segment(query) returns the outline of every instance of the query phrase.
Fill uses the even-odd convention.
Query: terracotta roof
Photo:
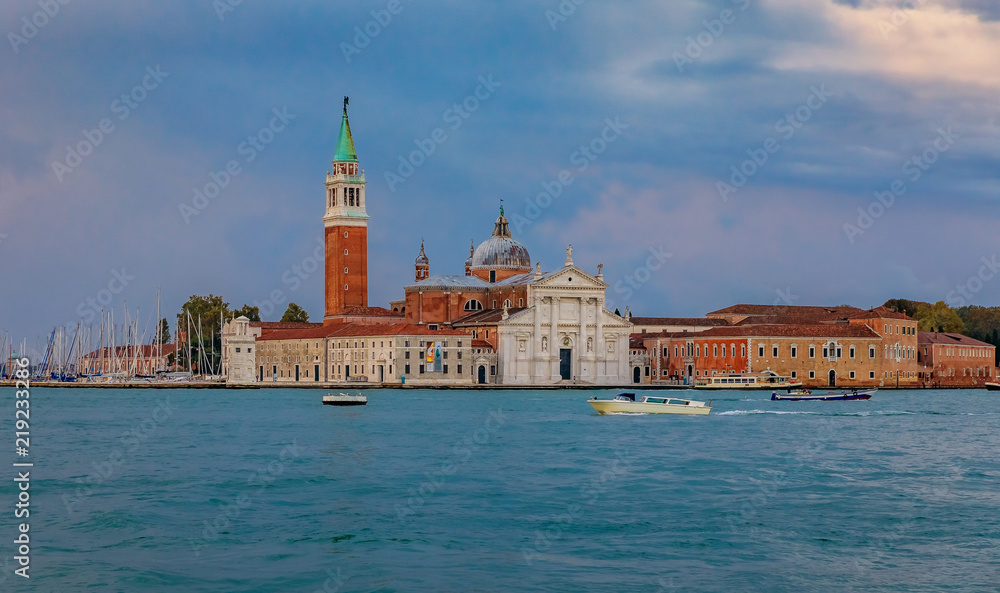
[[[493,324],[500,322],[502,317],[503,309],[484,309],[459,318],[452,322],[452,326],[465,325]],[[508,317],[527,309],[524,307],[508,307]]]
[[[341,316],[361,316],[374,317],[378,316],[391,317],[401,317],[405,316],[402,314],[383,307],[366,307],[356,306],[354,307],[348,307],[336,315]]]
[[[469,334],[456,330],[431,330],[425,325],[412,324],[399,322],[382,324],[340,323],[332,324],[318,328],[298,330],[280,330],[264,331],[258,340],[262,341],[279,340],[311,339],[342,337],[416,335],[463,336]]]
[[[472,348],[479,348],[492,350],[494,349],[493,345],[489,342],[485,340],[477,339],[472,340]]]
[[[880,339],[879,335],[866,325],[832,324],[814,323],[810,324],[741,325],[713,328],[697,332],[662,332],[654,334],[632,334],[646,339],[660,337],[681,337],[695,339],[722,337],[806,337],[827,338],[873,338]]]
[[[815,323],[809,324],[788,324],[766,325],[713,328],[699,333],[698,336],[711,337],[735,336],[752,337],[786,337],[849,338],[870,338],[881,339],[879,334],[866,325],[834,324]]]
[[[822,306],[772,305],[748,304],[739,304],[708,313],[707,315],[733,315],[768,316],[830,320],[841,318],[846,318],[851,315],[862,312],[864,310],[850,306],[826,307]]]
[[[658,317],[640,317],[634,316],[629,319],[635,325],[667,325],[690,326],[716,327],[729,325],[728,321],[724,319],[708,318],[680,318]]]
[[[939,344],[969,346],[986,347],[994,347],[994,345],[974,339],[964,335],[955,333],[931,332],[918,331],[917,337],[919,344]]]
[[[177,347],[175,344],[164,344],[160,346],[154,344],[150,345],[138,345],[138,353],[135,346],[118,346],[114,348],[115,356],[119,357],[126,356],[134,356],[138,354],[139,358],[154,358],[159,354],[164,357],[176,351]],[[111,346],[110,347],[99,348],[85,355],[84,358],[100,358],[102,349],[105,357],[110,357],[112,350]]]
[[[248,324],[252,327],[259,327],[264,330],[273,329],[301,329],[323,327],[323,323],[307,322],[270,322],[252,321]]]
[[[885,318],[909,320],[913,320],[914,319],[904,313],[894,311],[884,306],[879,306],[850,316],[851,319],[866,319]]]
[[[629,349],[645,349],[645,345],[643,340],[646,334],[631,334],[629,340]]]

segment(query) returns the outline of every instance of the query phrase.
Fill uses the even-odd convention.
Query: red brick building
[[[706,319],[723,325],[695,331],[634,334],[641,341],[646,357],[634,355],[634,362],[649,365],[632,375],[649,378],[641,382],[667,381],[688,382],[703,380],[715,373],[773,371],[800,381],[810,387],[919,386],[922,368],[917,359],[917,321],[907,316],[881,307],[865,310],[849,306],[827,307],[741,304],[709,313]],[[698,328],[697,320],[683,320],[684,325]]]
[[[922,384],[931,387],[980,387],[986,382],[996,381],[995,354],[995,346],[963,335],[952,333],[918,332],[918,360],[922,367]]]

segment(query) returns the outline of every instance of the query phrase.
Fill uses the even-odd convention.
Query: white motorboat
[[[693,387],[700,389],[724,389],[728,390],[735,389],[784,389],[801,387],[803,382],[779,375],[773,371],[767,371],[756,373],[716,373],[701,381],[697,381]]]
[[[622,393],[609,400],[600,400],[592,397],[588,402],[594,409],[602,414],[615,413],[668,414],[701,415],[708,415],[712,408],[704,402],[684,399],[660,396],[643,396],[641,401],[636,401],[635,393]]]
[[[362,394],[354,395],[344,393],[340,393],[336,395],[332,394],[328,394],[323,397],[323,404],[326,405],[348,406],[359,405],[367,405],[367,400],[366,396]]]

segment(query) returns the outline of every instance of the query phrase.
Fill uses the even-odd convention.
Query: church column
[[[533,343],[532,358],[536,360],[541,356],[541,299],[536,293],[532,293],[532,305],[534,308],[534,322]]]
[[[598,368],[597,373],[599,377],[602,373],[607,375],[606,364],[607,354],[604,342],[603,317],[603,298],[599,297],[595,299],[595,308],[596,312],[595,325],[596,334],[595,339],[595,357],[597,361]]]
[[[579,341],[578,346],[574,350],[575,357],[578,364],[578,373],[580,378],[585,380],[590,373],[585,374],[583,368],[583,361],[591,359],[591,355],[586,351],[587,341],[587,306],[589,299],[579,297],[579,315],[580,319],[579,330]]]
[[[553,295],[550,299],[551,306],[550,311],[549,359],[548,372],[550,379],[559,375],[558,365],[559,357],[558,337],[559,303],[559,297]]]

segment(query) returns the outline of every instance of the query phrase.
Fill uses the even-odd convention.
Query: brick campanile
[[[349,124],[347,111],[348,99],[345,96],[342,121],[335,155],[332,162],[332,171],[326,174],[326,210],[323,218],[325,229],[325,312],[324,321],[350,307],[364,307],[368,306],[367,249],[367,216],[365,204],[365,180],[364,171],[360,169]]]

